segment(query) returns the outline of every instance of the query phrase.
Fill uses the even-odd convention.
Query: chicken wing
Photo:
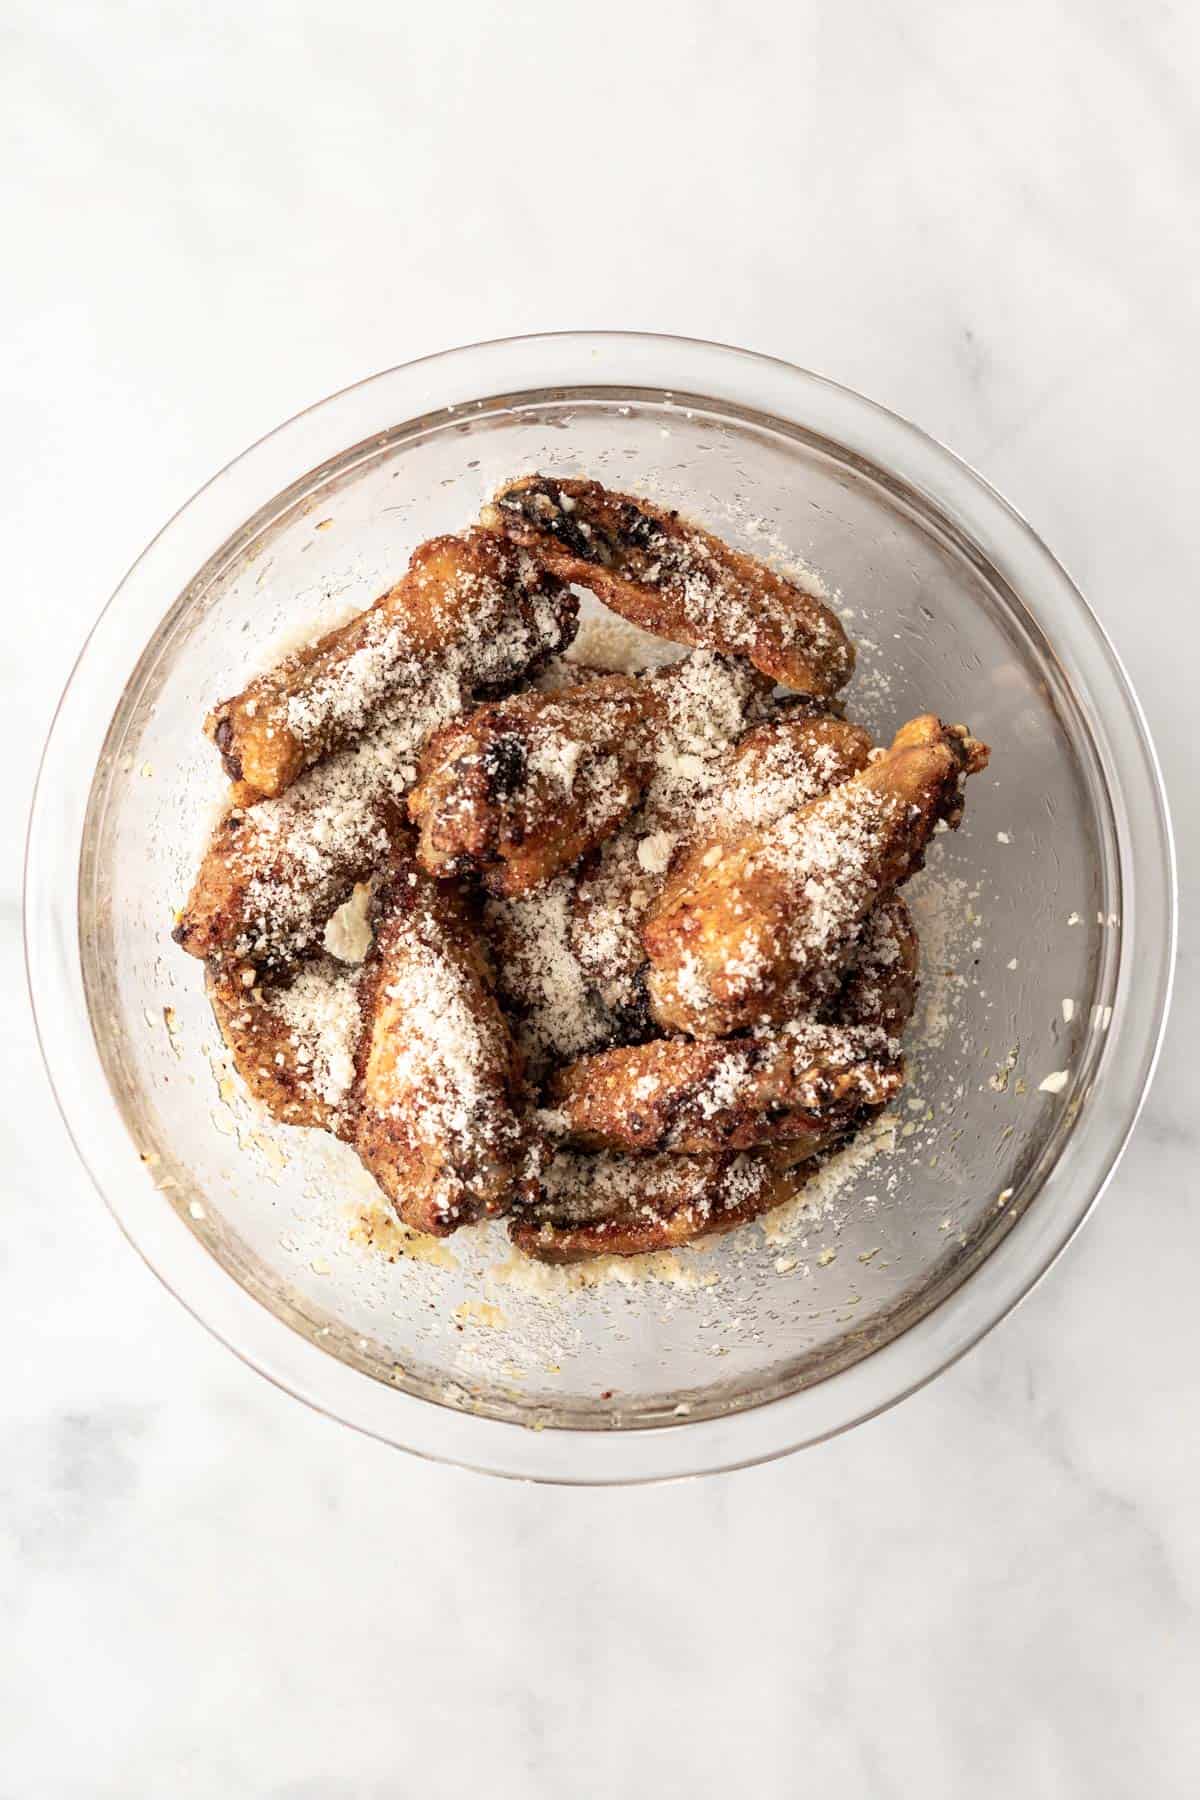
[[[304,963],[289,981],[271,984],[261,982],[252,966],[213,963],[207,970],[207,988],[217,1023],[237,1069],[251,1094],[281,1123],[321,1128],[342,1136],[350,1129],[355,1062],[362,1026],[358,991],[359,969],[325,955]]]
[[[617,613],[670,640],[747,658],[772,678],[802,692],[828,697],[846,684],[854,666],[854,650],[834,613],[819,598],[756,559],[736,550],[672,510],[608,490],[595,482],[533,475],[506,485],[483,514],[484,522],[502,528],[556,576],[587,586]]]
[[[904,1067],[897,1043],[875,1028],[848,1029],[801,1019],[772,1032],[731,1040],[658,1040],[590,1055],[563,1069],[552,1085],[552,1100],[563,1116],[566,1137],[578,1148],[695,1154],[781,1142],[802,1143],[814,1154],[895,1095],[903,1083]]]
[[[172,935],[188,953],[208,959],[219,956],[271,970],[284,969],[320,941],[327,920],[408,830],[402,799],[415,774],[414,754],[422,735],[414,721],[401,721],[304,773],[279,799],[232,807],[217,825]]]
[[[530,1147],[519,1116],[520,1062],[489,987],[483,952],[463,898],[452,889],[439,888],[403,850],[396,855],[378,900],[375,941],[363,967],[361,1001],[366,1024],[359,1057],[359,1079],[353,1141],[359,1156],[406,1224],[442,1236],[483,1216],[504,1213],[525,1179]]]
[[[211,712],[204,727],[222,755],[229,776],[263,797],[277,797],[310,765],[361,736],[405,693],[419,703],[432,684],[457,687],[463,694],[510,683],[572,639],[578,606],[567,588],[497,533],[475,529],[463,535],[435,538],[419,546],[399,583],[355,619],[290,656]]]
[[[937,822],[955,825],[961,816],[963,777],[986,764],[988,751],[961,726],[947,726],[929,714],[903,726],[890,749],[845,783],[765,828],[751,827],[732,839],[717,835],[694,843],[674,867],[646,919],[641,936],[652,967],[647,978],[652,1011],[661,1027],[702,1036],[722,1036],[754,1025],[778,1023],[828,999],[878,897],[916,872]]]
[[[795,1196],[819,1166],[813,1160],[776,1157],[769,1151],[684,1156],[667,1153],[636,1158],[607,1153],[592,1155],[563,1151],[554,1156],[544,1174],[542,1196],[510,1219],[509,1234],[517,1248],[540,1261],[564,1265],[603,1255],[628,1256],[674,1248],[698,1238],[726,1233]]]
[[[652,722],[662,708],[654,682],[610,674],[550,695],[531,692],[480,707],[436,733],[426,746],[407,808],[420,833],[419,855],[425,869],[438,876],[477,871],[491,894],[511,897],[541,885],[575,862],[610,834],[637,803],[649,775]]]

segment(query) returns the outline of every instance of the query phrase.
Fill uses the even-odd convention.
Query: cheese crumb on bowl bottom
[[[1111,783],[1135,779],[1136,720],[1083,608],[1016,520],[946,453],[815,379],[713,350],[600,340],[474,353],[452,412],[408,370],[338,398],[248,457],[173,530],[105,617],[52,740],[31,868],[31,978],[55,1088],[98,1183],[132,1238],[193,1310],[260,1368],[336,1415],[425,1453],[512,1472],[604,1481],[752,1460],[846,1425],[924,1379],[997,1318],[1051,1259],[1102,1183],[1144,1086],[1162,993],[1154,943],[1172,940],[1153,891],[1155,846],[1131,858],[1131,836],[1154,817],[1154,785],[1111,798]],[[456,530],[515,471],[592,475],[698,518],[740,549],[818,570],[860,649],[847,707],[880,741],[895,723],[932,707],[997,746],[997,768],[974,778],[963,832],[938,838],[930,868],[905,888],[922,944],[922,994],[907,1040],[908,1082],[871,1135],[831,1161],[795,1203],[729,1235],[637,1264],[546,1271],[516,1260],[502,1225],[473,1226],[441,1241],[387,1227],[377,1188],[345,1145],[265,1121],[231,1077],[200,977],[165,936],[208,832],[223,777],[196,725],[215,695],[232,694],[312,621],[366,606],[431,534]],[[80,1000],[54,986],[55,958],[78,943]],[[1140,983],[1122,983],[1136,930]],[[589,660],[609,668],[598,625]]]

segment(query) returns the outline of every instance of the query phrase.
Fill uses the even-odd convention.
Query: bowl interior
[[[439,1403],[525,1423],[628,1429],[723,1415],[817,1382],[893,1339],[964,1281],[1033,1202],[1089,1090],[1111,1016],[1122,926],[1118,848],[1107,788],[1086,718],[1034,621],[980,552],[922,498],[828,440],[697,396],[594,387],[502,396],[376,435],[304,477],[219,548],[181,595],[163,594],[164,619],[129,681],[92,788],[83,846],[80,895],[83,977],[100,1056],[115,1099],[162,1195],[239,1284],[328,1353],[380,1380]],[[440,1245],[398,1233],[352,1154],[327,1138],[271,1124],[247,1103],[229,1070],[203,993],[202,972],[168,937],[224,786],[200,725],[204,712],[299,635],[373,599],[429,534],[461,528],[503,478],[531,469],[587,474],[677,505],[746,549],[818,570],[843,610],[861,657],[847,705],[881,736],[922,709],[966,722],[993,746],[992,768],[972,782],[963,831],[935,841],[928,870],[910,888],[923,941],[923,986],[907,1090],[889,1123],[832,1166],[801,1205],[712,1244],[635,1268],[605,1266],[588,1286],[512,1259],[501,1226],[477,1228]]]

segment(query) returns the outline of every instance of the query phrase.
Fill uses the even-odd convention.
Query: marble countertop
[[[12,0],[1,81],[11,169],[3,288],[8,653],[1,676],[9,806],[1,816],[5,1214],[0,1281],[6,1372],[0,1408],[0,1793],[15,1800],[260,1796],[281,1800],[729,1793],[997,1800],[1195,1793],[1200,1632],[1196,1112],[1197,900],[1195,426],[1200,140],[1193,100],[1200,46],[1195,10],[1166,0],[1020,0],[998,9],[918,3],[609,5],[601,36],[570,6],[179,5],[45,7]],[[915,418],[984,471],[1031,519],[1081,583],[1118,644],[1145,705],[1171,788],[1181,856],[1183,945],[1173,1025],[1147,1111],[1116,1180],[1077,1244],[1019,1312],[955,1369],[894,1412],[828,1446],[743,1475],[642,1492],[543,1491],[421,1465],[313,1415],[243,1367],[179,1309],[128,1248],[74,1160],[42,1078],[23,995],[17,892],[27,797],[50,712],[88,624],[142,544],[211,471],[295,409],[363,374],[458,341],[582,323],[671,331],[747,344],[823,371]]]

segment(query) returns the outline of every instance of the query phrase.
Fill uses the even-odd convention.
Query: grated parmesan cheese
[[[357,987],[357,969],[331,972],[328,964],[317,962],[303,966],[290,985],[272,998],[272,1009],[289,1027],[298,1065],[304,1067],[313,1089],[325,1103],[336,1110],[345,1100],[354,1078],[356,1050],[361,1024]]]

